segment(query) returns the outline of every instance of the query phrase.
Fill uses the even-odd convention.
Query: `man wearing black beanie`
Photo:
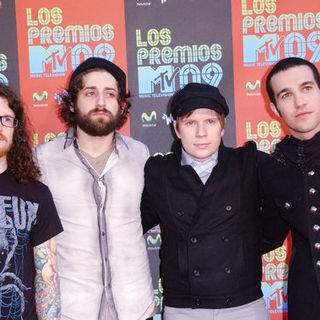
[[[265,160],[266,154],[257,151],[255,142],[248,142],[245,147],[233,149],[223,146],[222,139],[225,129],[225,118],[228,114],[229,109],[225,99],[217,88],[206,84],[190,83],[174,95],[171,102],[171,114],[174,121],[173,125],[177,137],[172,154],[150,158],[145,165],[145,187],[143,192],[141,208],[144,232],[160,223],[162,241],[160,253],[164,295],[164,320],[267,320],[268,316],[261,290],[262,264],[261,260],[260,203],[257,169],[259,163]]]
[[[42,172],[44,182],[50,187],[64,230],[57,240],[58,268],[61,275],[61,303],[62,319],[85,320],[91,319],[104,320],[144,320],[151,316],[154,310],[154,297],[145,242],[142,233],[139,207],[143,184],[143,168],[149,153],[145,145],[129,137],[115,132],[126,122],[130,107],[129,94],[126,89],[126,75],[117,65],[103,58],[94,57],[86,60],[77,67],[71,76],[66,94],[62,94],[62,103],[60,114],[69,127],[68,132],[36,148],[35,152]]]

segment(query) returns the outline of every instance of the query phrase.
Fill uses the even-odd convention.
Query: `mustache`
[[[112,113],[108,110],[105,108],[96,108],[91,110],[90,110],[88,114],[90,115],[97,112],[103,112],[107,114],[112,115]]]
[[[2,140],[6,142],[8,141],[7,138],[7,137],[0,133],[0,140]]]

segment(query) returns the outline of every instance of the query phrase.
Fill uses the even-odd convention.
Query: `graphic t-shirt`
[[[13,320],[33,320],[37,319],[35,304],[35,296],[33,282],[34,278],[33,255],[33,247],[41,244],[53,237],[62,231],[62,227],[50,192],[47,186],[39,182],[26,184],[18,184],[5,170],[0,176],[0,319]]]

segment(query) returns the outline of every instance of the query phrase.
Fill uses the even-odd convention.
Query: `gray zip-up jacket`
[[[108,308],[113,320],[144,320],[152,314],[154,307],[154,297],[145,242],[143,237],[140,218],[140,199],[144,182],[143,168],[149,153],[145,145],[127,136],[115,133],[115,147],[100,177],[81,154],[74,133],[74,129],[70,128],[67,133],[37,147],[35,152],[42,174],[42,180],[51,190],[64,230],[57,238],[57,255],[61,289],[62,319],[83,320],[94,319],[105,320]]]

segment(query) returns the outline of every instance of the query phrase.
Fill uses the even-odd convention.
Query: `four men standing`
[[[149,155],[147,147],[139,142],[115,132],[126,120],[130,104],[126,88],[126,77],[121,69],[105,59],[89,58],[73,72],[60,114],[69,127],[68,132],[48,143],[37,147],[35,151],[42,174],[42,180],[50,187],[55,204],[48,189],[38,181],[40,172],[33,160],[25,129],[25,120],[21,103],[13,91],[4,85],[0,85],[0,156],[1,316],[11,316],[16,319],[41,319],[60,319],[59,283],[56,268],[56,249],[54,236],[63,231],[54,206],[56,205],[65,231],[57,236],[59,269],[61,280],[62,319],[147,319],[154,312],[154,299],[147,255],[140,220],[140,199],[144,184],[143,167]],[[257,210],[259,198],[255,170],[258,156],[251,146],[234,151],[224,147],[221,141],[224,131],[224,117],[228,112],[228,107],[217,89],[191,83],[173,101],[172,112],[175,119],[174,128],[183,145],[176,147],[175,154],[161,159],[151,159],[146,166],[147,179],[142,205],[145,230],[160,222],[162,228],[164,249],[162,254],[166,261],[163,269],[166,279],[167,319],[203,318],[202,312],[195,315],[187,308],[219,309],[245,307],[260,300],[259,277],[259,237],[253,230],[259,228],[259,219],[247,214]],[[320,221],[318,216],[320,208],[318,193],[320,189],[320,76],[314,65],[300,58],[287,58],[277,63],[267,77],[267,89],[273,112],[282,118],[291,133],[278,145],[271,158],[259,164],[259,176],[263,198],[264,251],[280,246],[290,229],[292,234],[293,246],[289,277],[289,319],[317,319],[320,309]],[[226,164],[239,172],[244,187],[237,191],[237,174],[222,179],[219,188],[215,189]],[[228,254],[219,263],[210,263],[211,255],[206,255],[205,244],[213,244],[212,251]],[[234,230],[237,208],[245,205],[245,214],[241,220],[244,231]],[[205,219],[206,206],[213,206],[218,213],[210,220]],[[230,188],[239,195],[225,203],[224,193]],[[33,290],[31,247],[33,247],[36,276]],[[160,190],[153,190],[153,180],[167,182]],[[257,319],[266,316],[262,308],[256,304]],[[250,256],[245,258],[233,244],[240,245]],[[176,209],[176,218],[165,218],[165,214]],[[249,261],[252,268],[243,275],[242,270]],[[244,195],[249,193],[255,197],[250,204]],[[175,273],[180,267],[185,273],[185,278]],[[180,235],[175,233],[174,225],[181,225]],[[184,309],[185,314],[180,315],[176,307]],[[197,140],[199,136],[208,136],[207,140]],[[213,270],[218,281],[209,275]],[[202,187],[212,185],[208,190]],[[158,216],[162,209],[163,217]]]

